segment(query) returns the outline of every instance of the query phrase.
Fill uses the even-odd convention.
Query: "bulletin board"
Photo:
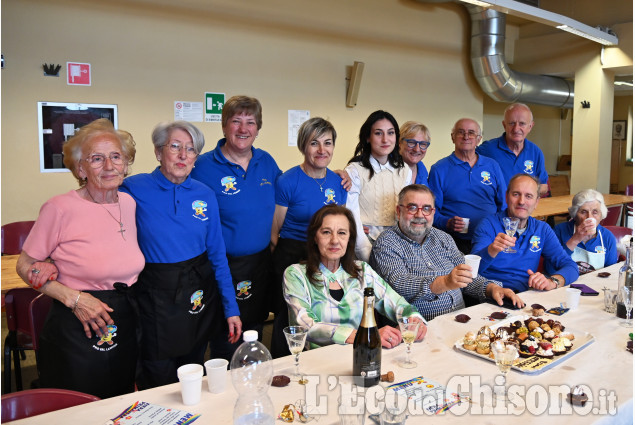
[[[105,118],[111,121],[116,129],[118,127],[117,110],[117,105],[111,104],[96,104],[53,102],[38,102],[38,122],[40,165],[40,172],[44,173],[55,172],[70,172],[64,167],[62,149],[64,142],[74,135],[76,130],[89,123],[100,118]]]

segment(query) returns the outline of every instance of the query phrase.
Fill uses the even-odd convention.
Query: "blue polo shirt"
[[[235,292],[227,260],[220,224],[216,199],[213,192],[205,185],[189,177],[181,184],[177,185],[169,181],[157,167],[151,174],[138,174],[125,179],[120,190],[131,195],[137,203],[136,212],[137,234],[139,246],[145,257],[147,263],[175,263],[191,259],[206,252],[213,268],[218,287],[223,301],[225,317],[236,316],[240,314],[235,298]]]
[[[578,279],[579,274],[577,265],[564,250],[552,229],[544,222],[529,217],[526,229],[522,235],[516,234],[517,241],[514,247],[517,253],[507,253],[501,252],[493,259],[489,254],[487,248],[493,241],[498,233],[505,233],[502,219],[507,216],[507,212],[503,211],[483,219],[475,231],[473,241],[472,253],[481,256],[481,261],[479,267],[479,274],[487,278],[502,281],[504,287],[519,292],[529,290],[528,283],[529,276],[527,270],[537,271],[541,254],[544,258],[545,264],[550,263],[554,274],[562,275],[565,279],[565,284],[568,285]]]
[[[447,157],[440,160],[431,167],[428,183],[436,198],[435,203],[436,210],[434,218],[434,226],[460,239],[471,239],[478,224],[482,219],[506,208],[505,194],[507,186],[499,166],[495,161],[480,154],[474,166],[470,167],[469,163],[461,160],[453,153]],[[469,218],[468,234],[459,233],[447,230],[447,221],[455,216]]]
[[[600,225],[597,228],[598,235],[585,243],[581,242],[576,246],[582,249],[591,252],[600,252],[604,248],[605,258],[604,268],[617,263],[618,259],[617,242],[615,236],[608,230]],[[558,225],[554,228],[554,232],[566,253],[570,256],[574,253],[566,245],[567,241],[573,236],[575,224],[573,220]],[[553,270],[547,267],[546,268],[547,273],[554,274]]]
[[[268,247],[271,239],[271,230],[275,205],[275,180],[282,173],[272,156],[260,149],[252,148],[252,158],[246,171],[238,165],[227,160],[221,152],[221,148],[227,141],[223,138],[218,143],[215,149],[198,157],[191,176],[207,185],[215,192],[219,208],[222,231],[228,255],[235,257],[258,253]]]
[[[276,181],[276,204],[288,209],[280,233],[281,238],[306,241],[309,223],[314,213],[323,206],[331,204],[346,205],[347,192],[341,185],[342,178],[327,168],[325,179],[314,179],[310,177],[299,166],[295,166],[284,173]]]
[[[476,148],[476,152],[480,154],[494,159],[499,165],[505,178],[506,184],[515,174],[524,173],[537,177],[542,184],[547,184],[548,180],[548,175],[545,166],[545,162],[543,153],[537,145],[525,138],[523,149],[517,157],[508,147],[505,140],[506,132],[500,137],[486,141]]]
[[[428,182],[429,174],[427,169],[423,163],[423,161],[420,161],[417,165],[417,175],[415,180],[415,184],[422,184],[428,186]]]

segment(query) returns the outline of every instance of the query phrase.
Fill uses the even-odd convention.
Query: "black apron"
[[[110,315],[115,324],[109,327],[110,333],[102,337],[87,338],[81,323],[68,307],[55,299],[40,336],[40,349],[38,360],[40,371],[40,380],[42,388],[60,388],[83,392],[103,398],[107,398],[133,392],[134,388],[138,349],[137,334],[137,313],[132,289],[122,283],[115,283],[115,289],[102,291],[82,291],[99,299],[114,310]]]
[[[212,268],[206,253],[191,259],[176,263],[147,263],[134,287],[139,305],[142,334],[142,358],[148,360],[162,360],[189,354],[192,350],[209,339],[213,330],[214,323],[218,323],[218,291]]]
[[[243,324],[252,324],[264,322],[268,316],[270,309],[271,295],[271,252],[269,246],[266,249],[258,253],[244,256],[234,257],[228,257],[228,261],[236,294],[236,300],[240,310],[240,317]]]

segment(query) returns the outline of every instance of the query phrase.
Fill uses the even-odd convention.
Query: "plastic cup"
[[[465,264],[469,265],[472,269],[472,278],[476,278],[478,274],[479,267],[481,259],[481,257],[477,255],[469,254],[470,255],[465,255]]]
[[[226,385],[226,381],[228,361],[225,359],[211,359],[204,364],[208,380],[208,388],[211,393],[221,393],[225,391]]]
[[[570,310],[574,310],[578,307],[580,300],[581,294],[581,290],[574,288],[569,288],[566,288],[567,300],[567,306]]]
[[[201,398],[201,393],[203,373],[203,366],[198,364],[187,364],[177,368],[177,375],[181,385],[181,392],[184,405],[194,405],[199,403]]]
[[[469,224],[470,220],[469,218],[461,217],[462,221],[464,224],[464,228],[458,233],[462,233],[464,234],[468,233]]]
[[[342,403],[341,397],[338,397],[338,412],[340,419],[340,425],[364,425],[366,413],[364,405],[349,405],[345,403]]]
[[[609,313],[613,313],[613,315],[616,311],[616,302],[617,292],[618,291],[614,290],[605,289],[604,292],[604,301],[605,311]]]
[[[585,218],[585,223],[592,223],[594,227],[593,228],[591,231],[591,234],[595,234],[597,229],[597,221],[595,218],[591,217],[590,217],[586,219]]]
[[[404,425],[406,421],[407,409],[402,409],[386,407],[380,414],[380,421],[381,425]]]

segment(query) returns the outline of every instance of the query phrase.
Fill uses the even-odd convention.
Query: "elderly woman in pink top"
[[[144,265],[144,258],[138,246],[135,219],[135,203],[131,196],[117,192],[135,156],[134,141],[129,133],[115,129],[108,119],[99,119],[81,128],[64,146],[64,163],[78,180],[80,188],[52,198],[42,206],[38,219],[25,243],[17,264],[17,271],[24,281],[55,300],[40,337],[40,354],[38,358],[41,386],[75,390],[106,398],[134,391],[134,385],[137,356],[136,317],[130,286],[134,284]]]

